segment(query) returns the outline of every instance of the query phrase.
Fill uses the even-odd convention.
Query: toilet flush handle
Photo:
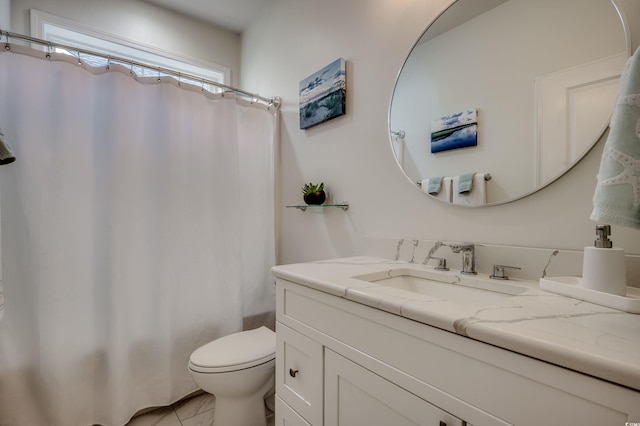
[[[296,377],[297,373],[298,375],[299,370],[294,370],[291,368],[290,367],[289,372],[290,376],[292,377]]]

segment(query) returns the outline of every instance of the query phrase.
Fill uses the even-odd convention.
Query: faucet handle
[[[502,280],[507,280],[510,278],[509,277],[505,275],[505,268],[518,270],[522,269],[519,267],[503,265],[494,265],[493,268],[493,274],[489,276],[491,279]]]
[[[433,269],[440,271],[447,271],[451,270],[447,267],[447,260],[446,258],[432,257],[430,258],[433,259],[438,260],[438,265]]]

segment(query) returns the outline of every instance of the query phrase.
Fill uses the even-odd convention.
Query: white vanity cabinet
[[[313,425],[369,426],[382,425],[518,425],[567,424],[618,425],[640,421],[640,393],[636,391],[392,314],[279,278],[277,282],[276,426]]]

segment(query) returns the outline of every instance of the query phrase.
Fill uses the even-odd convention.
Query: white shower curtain
[[[269,269],[274,263],[274,163],[277,113],[264,106],[242,101],[232,95],[216,96],[173,83],[141,82],[122,72],[78,66],[77,59],[57,53],[52,60],[30,56],[33,50],[14,46],[10,52],[0,52],[0,123],[18,161],[0,168],[2,268],[5,316],[0,324],[0,426],[124,425],[134,412],[145,407],[167,405],[197,389],[187,370],[188,355],[198,346],[217,337],[240,330],[251,319],[269,318],[275,308],[273,283]]]

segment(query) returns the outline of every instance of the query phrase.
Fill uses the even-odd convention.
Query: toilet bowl
[[[200,347],[191,354],[188,367],[193,379],[201,389],[215,396],[214,425],[225,426],[266,426],[265,399],[274,387],[276,334],[264,326],[257,329],[235,333],[215,340]]]

